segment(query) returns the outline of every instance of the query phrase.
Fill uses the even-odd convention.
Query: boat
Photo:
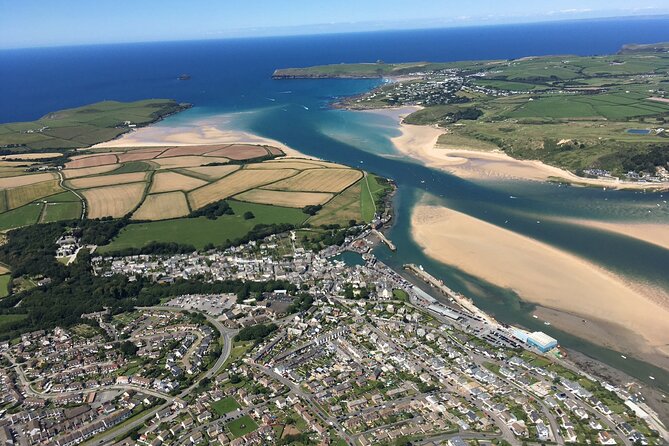
[[[549,326],[551,325],[551,323],[547,321],[546,322],[545,320],[544,325]]]
[[[305,110],[309,110],[310,109],[306,106],[302,106]]]
[[[628,358],[624,355],[620,355],[622,359],[626,359]]]
[[[184,73],[184,74],[179,75],[177,79],[180,80],[189,80],[191,79],[191,75],[187,74]]]
[[[651,380],[655,380],[655,377],[649,375],[649,377]]]
[[[517,197],[512,195],[508,197],[511,199],[517,199]]]

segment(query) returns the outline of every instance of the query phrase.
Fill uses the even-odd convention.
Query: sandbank
[[[524,300],[579,317],[587,322],[580,324],[561,324],[559,317],[551,323],[576,335],[637,356],[662,367],[669,368],[669,308],[667,296],[662,290],[653,290],[657,295],[642,292],[639,288],[630,286],[617,276],[578,257],[538,241],[444,207],[418,204],[412,214],[412,236],[430,257],[504,288],[512,289]],[[599,331],[589,328],[593,324],[597,325]]]
[[[655,223],[624,222],[602,221],[586,219],[570,218],[547,218],[545,219],[571,224],[578,225],[611,232],[640,240],[669,250],[669,224]]]

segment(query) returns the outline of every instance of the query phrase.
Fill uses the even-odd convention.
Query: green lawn
[[[107,252],[129,248],[140,248],[154,242],[189,244],[201,250],[207,243],[222,244],[229,240],[233,241],[244,236],[255,226],[259,224],[286,223],[296,225],[302,224],[308,216],[299,209],[232,201],[228,201],[234,211],[235,215],[225,215],[213,220],[204,217],[196,218],[184,218],[146,223],[132,224],[122,230],[118,237],[109,245],[100,248],[99,252]],[[256,217],[247,221],[243,218],[243,214],[248,211],[252,212]]]
[[[5,297],[8,295],[8,286],[10,282],[11,278],[11,274],[3,274],[5,275],[0,275],[0,298]]]
[[[212,405],[212,409],[221,416],[223,416],[228,413],[232,412],[241,407],[233,397],[227,397],[213,403]]]
[[[36,223],[40,215],[43,204],[29,204],[4,213],[0,214],[0,231],[16,228],[29,225]]]
[[[227,426],[233,436],[236,438],[240,437],[256,430],[258,426],[253,419],[248,416],[243,416],[227,424]]]

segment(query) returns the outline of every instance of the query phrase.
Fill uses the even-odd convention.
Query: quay
[[[481,310],[469,299],[446,286],[442,280],[438,279],[427,272],[420,266],[413,264],[404,264],[403,268],[412,273],[431,286],[437,289],[446,296],[456,302],[461,307],[478,317],[482,320],[493,326],[499,326],[498,322]]]

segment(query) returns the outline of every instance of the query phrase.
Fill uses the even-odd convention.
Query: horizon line
[[[406,32],[428,30],[453,29],[481,28],[530,25],[548,23],[590,22],[625,19],[635,20],[648,19],[669,19],[669,13],[651,15],[629,15],[576,18],[564,18],[506,22],[508,23],[473,23],[461,25],[456,24],[436,26],[379,29],[348,31],[330,31],[307,33],[289,33],[258,35],[250,35],[184,38],[180,39],[121,41],[116,41],[89,43],[80,43],[7,47],[0,47],[0,52],[5,51],[40,49],[73,48],[102,46],[170,43],[207,42],[238,40],[255,40],[281,38],[362,34],[370,34],[394,32]],[[630,44],[642,42],[627,42]],[[308,26],[319,26],[316,24]]]

